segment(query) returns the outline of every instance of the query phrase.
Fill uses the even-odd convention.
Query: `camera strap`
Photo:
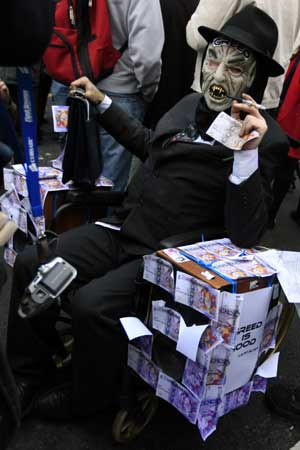
[[[25,67],[17,67],[17,73],[19,96],[19,112],[23,141],[25,158],[24,167],[26,175],[26,180],[32,215],[37,220],[38,232],[38,239],[42,238],[44,234],[43,227],[43,209],[40,194],[40,189],[38,163],[37,132],[37,122],[33,96],[32,79],[30,69]]]

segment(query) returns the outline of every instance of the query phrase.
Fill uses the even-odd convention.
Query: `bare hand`
[[[5,105],[9,105],[11,101],[9,90],[7,86],[4,81],[0,80],[0,99]]]
[[[242,94],[242,97],[253,102],[252,106],[242,103],[238,103],[237,101],[233,101],[231,111],[231,116],[235,119],[242,122],[242,127],[240,133],[240,137],[244,137],[254,130],[258,133],[258,137],[246,143],[243,148],[245,150],[256,149],[261,142],[268,128],[266,122],[264,118],[259,111],[255,106],[255,102],[252,97],[246,94]],[[243,112],[247,114],[244,120],[241,121],[240,112]]]
[[[102,102],[105,96],[100,90],[98,90],[96,86],[86,77],[82,77],[72,82],[69,89],[71,95],[74,90],[74,89],[79,88],[83,89],[85,91],[84,95],[90,102],[94,104],[98,104]]]

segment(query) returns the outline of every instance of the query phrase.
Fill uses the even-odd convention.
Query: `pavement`
[[[194,450],[198,449],[209,450],[227,450],[231,449],[252,450],[300,450],[300,424],[278,417],[266,407],[263,394],[253,394],[247,406],[234,411],[219,420],[216,432],[204,443],[201,439],[196,427],[191,425],[173,408],[162,400],[155,416],[143,432],[136,440],[129,444],[120,445],[113,441],[111,430],[114,415],[112,411],[85,419],[71,421],[66,423],[56,422],[47,422],[35,416],[30,417],[25,420],[8,450],[146,450]],[[289,213],[296,205],[300,192],[300,185],[299,180],[295,191],[288,193],[280,212],[275,228],[267,232],[263,240],[264,245],[281,249],[300,251],[300,227],[290,219]],[[300,385],[300,353],[299,320],[296,316],[281,348],[278,380],[293,386]],[[45,125],[44,140],[40,146],[40,165],[46,164],[49,159],[57,155],[59,149],[58,140],[54,139],[49,124]],[[8,282],[1,293],[0,312],[0,332],[5,341],[6,324],[10,286]]]

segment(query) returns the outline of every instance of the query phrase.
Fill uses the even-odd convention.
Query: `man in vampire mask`
[[[125,365],[127,344],[118,319],[130,314],[136,287],[135,280],[144,255],[160,249],[160,241],[172,235],[194,230],[205,233],[216,228],[224,230],[234,243],[242,247],[257,245],[266,228],[271,197],[270,183],[283,152],[288,151],[288,143],[275,122],[254,105],[261,100],[268,77],[280,75],[284,70],[271,58],[277,43],[277,27],[271,18],[259,9],[249,6],[228,21],[220,32],[202,26],[198,31],[209,41],[202,72],[203,96],[197,93],[188,95],[164,115],[153,132],[126,114],[84,77],[72,83],[71,91],[78,87],[84,89],[86,98],[98,109],[100,124],[124,146],[144,162],[130,183],[121,206],[116,209],[113,217],[103,219],[97,224],[87,224],[58,236],[52,255],[63,257],[77,269],[78,274],[70,294],[72,310],[74,341],[72,357],[72,372],[69,383],[54,387],[40,395],[36,403],[39,413],[49,418],[68,417],[72,415],[88,414],[106,408],[118,393],[121,368]],[[51,356],[56,352],[53,329],[56,317],[53,307],[33,319],[21,319],[17,312],[24,289],[31,282],[38,266],[34,247],[20,254],[16,261],[8,331],[8,353],[18,385],[23,409],[27,409],[43,382],[44,376],[51,364]],[[256,130],[258,136],[242,151],[233,151],[210,138],[205,132],[221,110],[242,122],[241,136]],[[235,101],[228,96],[245,98],[250,101],[250,105]]]

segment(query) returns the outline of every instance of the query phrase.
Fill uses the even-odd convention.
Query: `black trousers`
[[[126,363],[127,347],[127,340],[120,324],[119,319],[130,314],[136,288],[135,280],[141,265],[141,257],[130,256],[122,248],[119,233],[93,224],[88,224],[60,235],[53,250],[54,255],[63,257],[77,269],[78,273],[71,302],[73,324],[74,346],[72,361],[73,408],[75,414],[88,414],[107,407],[117,395],[121,371]],[[48,370],[51,359],[59,344],[57,334],[54,326],[57,318],[57,308],[51,308],[33,319],[27,320],[21,319],[17,313],[18,304],[24,289],[34,277],[38,264],[35,247],[30,247],[17,257],[15,267],[8,328],[8,355],[13,371],[17,376],[40,377]]]

